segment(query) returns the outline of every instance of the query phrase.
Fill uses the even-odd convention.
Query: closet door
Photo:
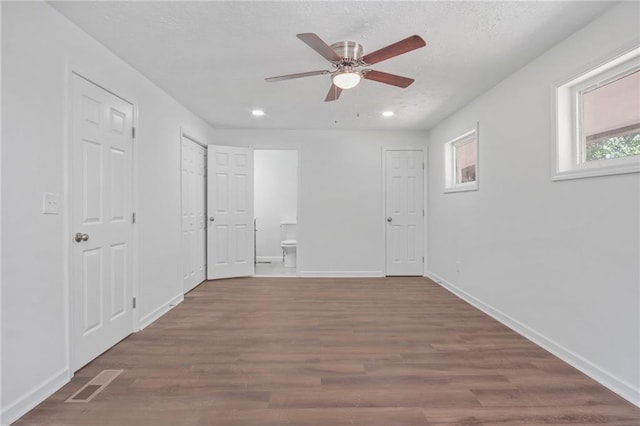
[[[206,279],[206,151],[204,147],[183,135],[182,142],[182,229],[183,277],[183,284],[185,294]]]
[[[72,348],[72,368],[76,371],[131,333],[133,329],[133,235],[132,204],[133,148],[133,105],[127,102],[78,75],[73,73],[72,92],[72,162],[70,166],[72,208],[71,213],[72,229],[71,242],[72,269],[71,300]]]

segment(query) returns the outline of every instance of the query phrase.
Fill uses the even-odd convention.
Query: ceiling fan
[[[297,37],[329,61],[333,67],[333,71],[323,70],[284,75],[266,78],[266,82],[272,82],[326,74],[331,74],[332,84],[324,102],[334,101],[338,99],[342,91],[356,86],[362,78],[403,88],[407,87],[415,81],[413,79],[366,68],[360,69],[425,46],[425,42],[419,35],[414,35],[363,56],[363,48],[361,44],[351,41],[340,41],[329,46],[317,35],[313,33],[300,33]]]

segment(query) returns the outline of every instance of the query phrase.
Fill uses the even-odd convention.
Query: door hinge
[[[132,214],[132,224],[135,224],[136,222],[136,214],[134,211]]]
[[[136,137],[136,128],[134,127],[132,127],[132,138],[135,139]]]
[[[133,309],[136,309],[136,299],[137,298],[133,297],[132,302]]]
[[[424,256],[422,256],[422,263],[424,263]]]
[[[425,211],[423,208],[422,212],[423,218],[425,215]]]

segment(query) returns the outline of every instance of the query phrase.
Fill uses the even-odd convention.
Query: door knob
[[[209,221],[212,222],[216,221],[215,220],[215,218],[213,217],[209,217]]]
[[[392,217],[387,217],[387,222],[391,223],[392,221]]]
[[[79,232],[75,234],[75,238],[74,238],[76,242],[87,241],[88,241],[89,237],[88,234]]]

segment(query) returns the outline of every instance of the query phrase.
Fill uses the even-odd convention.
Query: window
[[[584,152],[584,162],[596,161],[636,155],[640,155],[640,70],[635,70],[600,86],[593,87],[581,92],[582,122],[582,133]]]
[[[554,179],[566,179],[633,172],[640,172],[640,47],[629,52],[556,88],[556,159]]]
[[[445,192],[454,192],[474,190],[478,190],[478,157],[477,153],[478,141],[477,125],[476,128],[450,141],[445,144]]]

